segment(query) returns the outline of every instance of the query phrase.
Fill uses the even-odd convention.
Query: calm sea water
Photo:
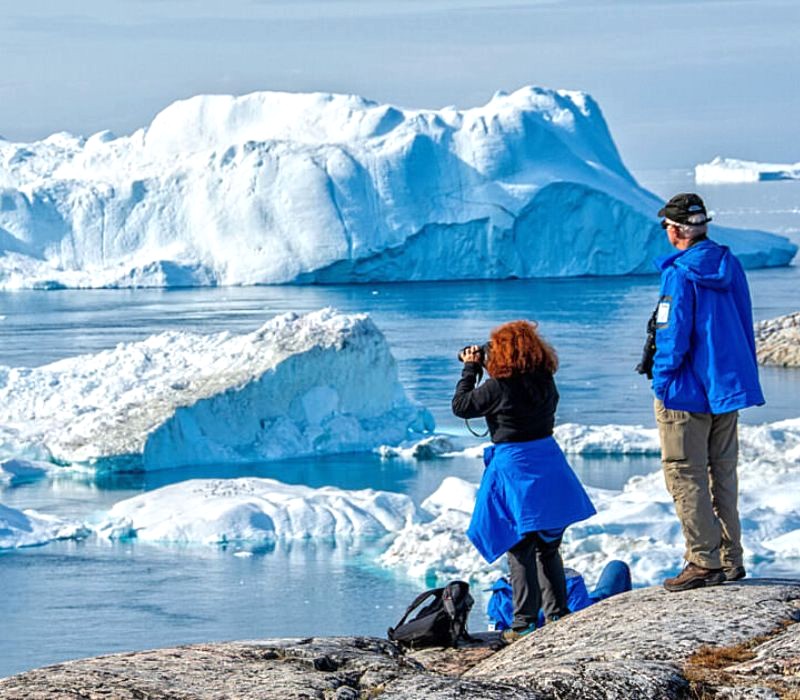
[[[561,356],[559,420],[591,424],[621,423],[652,425],[650,392],[646,381],[631,371],[640,355],[644,327],[657,295],[657,277],[635,278],[379,285],[339,287],[0,293],[0,364],[34,366],[177,328],[194,332],[251,331],[277,313],[308,311],[331,305],[345,312],[369,312],[386,335],[398,362],[400,377],[409,392],[433,411],[439,430],[464,435],[466,429],[448,410],[459,367],[455,354],[464,344],[484,341],[493,325],[517,318],[536,319]],[[381,570],[371,562],[384,543],[285,543],[244,558],[229,550],[201,547],[169,547],[87,541],[61,543],[0,554],[0,676],[60,660],[110,652],[208,640],[323,634],[382,634],[425,583]],[[383,462],[373,455],[351,455],[237,467],[221,465],[148,474],[65,479],[18,485],[0,490],[0,503],[76,518],[90,518],[121,499],[174,482],[197,477],[267,476],[291,483],[402,491],[421,501],[449,474],[477,481],[482,467],[477,460],[463,459],[425,463]],[[771,183],[737,188],[707,188],[702,192],[722,223],[771,229],[799,239],[798,183]],[[800,306],[800,267],[750,272],[755,315],[760,319],[794,311]],[[800,372],[766,367],[761,373],[768,405],[743,413],[746,422],[771,421],[800,414]],[[586,484],[618,489],[630,475],[658,468],[653,458],[572,460]],[[683,173],[654,173],[645,182],[664,196],[690,188]],[[477,606],[473,625],[483,620]]]

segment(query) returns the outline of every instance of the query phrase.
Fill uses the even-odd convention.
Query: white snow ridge
[[[252,333],[241,335],[168,332],[93,355],[78,356],[37,368],[0,368],[0,424],[13,433],[16,447],[28,442],[34,452],[45,452],[57,461],[91,463],[114,469],[160,469],[192,464],[252,462],[313,454],[368,451],[383,443],[397,443],[434,427],[430,413],[408,399],[397,379],[397,367],[384,337],[367,315],[344,315],[326,309],[303,316],[287,314],[274,318]]]
[[[0,288],[181,286],[271,283],[350,282],[627,274],[653,271],[651,259],[669,248],[654,216],[662,202],[639,186],[623,165],[597,103],[585,93],[527,87],[510,94],[499,93],[483,107],[466,110],[405,110],[347,95],[260,92],[242,96],[199,96],[167,106],[148,126],[120,139],[105,131],[86,139],[61,133],[31,144],[0,141]],[[730,246],[749,267],[789,264],[797,248],[778,235],[713,227],[712,236]]]
[[[396,531],[417,520],[417,512],[412,500],[406,495],[369,489],[348,491],[332,487],[312,488],[301,485],[288,485],[272,479],[240,478],[236,479],[199,479],[180,482],[116,503],[96,529],[98,533],[112,539],[136,538],[143,541],[186,544],[265,543],[283,539],[359,537],[378,537]]]

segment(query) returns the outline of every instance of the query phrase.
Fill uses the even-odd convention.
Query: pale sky
[[[17,141],[35,140],[60,130],[87,135],[105,128],[123,135],[147,124],[158,111],[176,99],[202,93],[244,93],[266,89],[355,93],[403,107],[477,106],[486,102],[497,89],[510,91],[526,84],[588,91],[599,101],[626,164],[633,169],[687,167],[717,155],[773,162],[800,162],[800,1],[787,0],[301,0],[0,0],[0,136]]]

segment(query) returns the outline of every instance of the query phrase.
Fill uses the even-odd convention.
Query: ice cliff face
[[[160,469],[192,464],[247,462],[305,455],[370,450],[385,441],[395,443],[405,440],[411,432],[434,428],[430,413],[408,400],[397,378],[396,365],[384,337],[366,315],[340,315],[329,309],[299,317],[290,313],[275,318],[253,333],[239,336],[223,333],[208,335],[168,332],[97,354],[70,358],[38,368],[0,368],[0,434],[13,433],[12,445],[24,445],[28,454],[47,455],[54,461],[92,463],[115,469]]]
[[[483,108],[406,111],[353,96],[264,92],[241,96],[202,96],[174,103],[158,114],[149,126],[121,139],[105,131],[86,139],[59,133],[32,145],[0,141],[0,287],[182,286],[227,284],[342,282],[626,274],[652,271],[651,259],[667,249],[654,218],[661,202],[637,185],[622,163],[597,104],[587,94],[528,87],[509,95],[499,93]],[[748,266],[787,264],[797,249],[780,236],[714,228],[713,237],[732,246]]]

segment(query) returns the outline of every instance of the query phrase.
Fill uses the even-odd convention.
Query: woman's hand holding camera
[[[481,364],[482,360],[482,351],[480,346],[475,345],[465,347],[460,353],[458,358],[465,363],[472,362]]]

